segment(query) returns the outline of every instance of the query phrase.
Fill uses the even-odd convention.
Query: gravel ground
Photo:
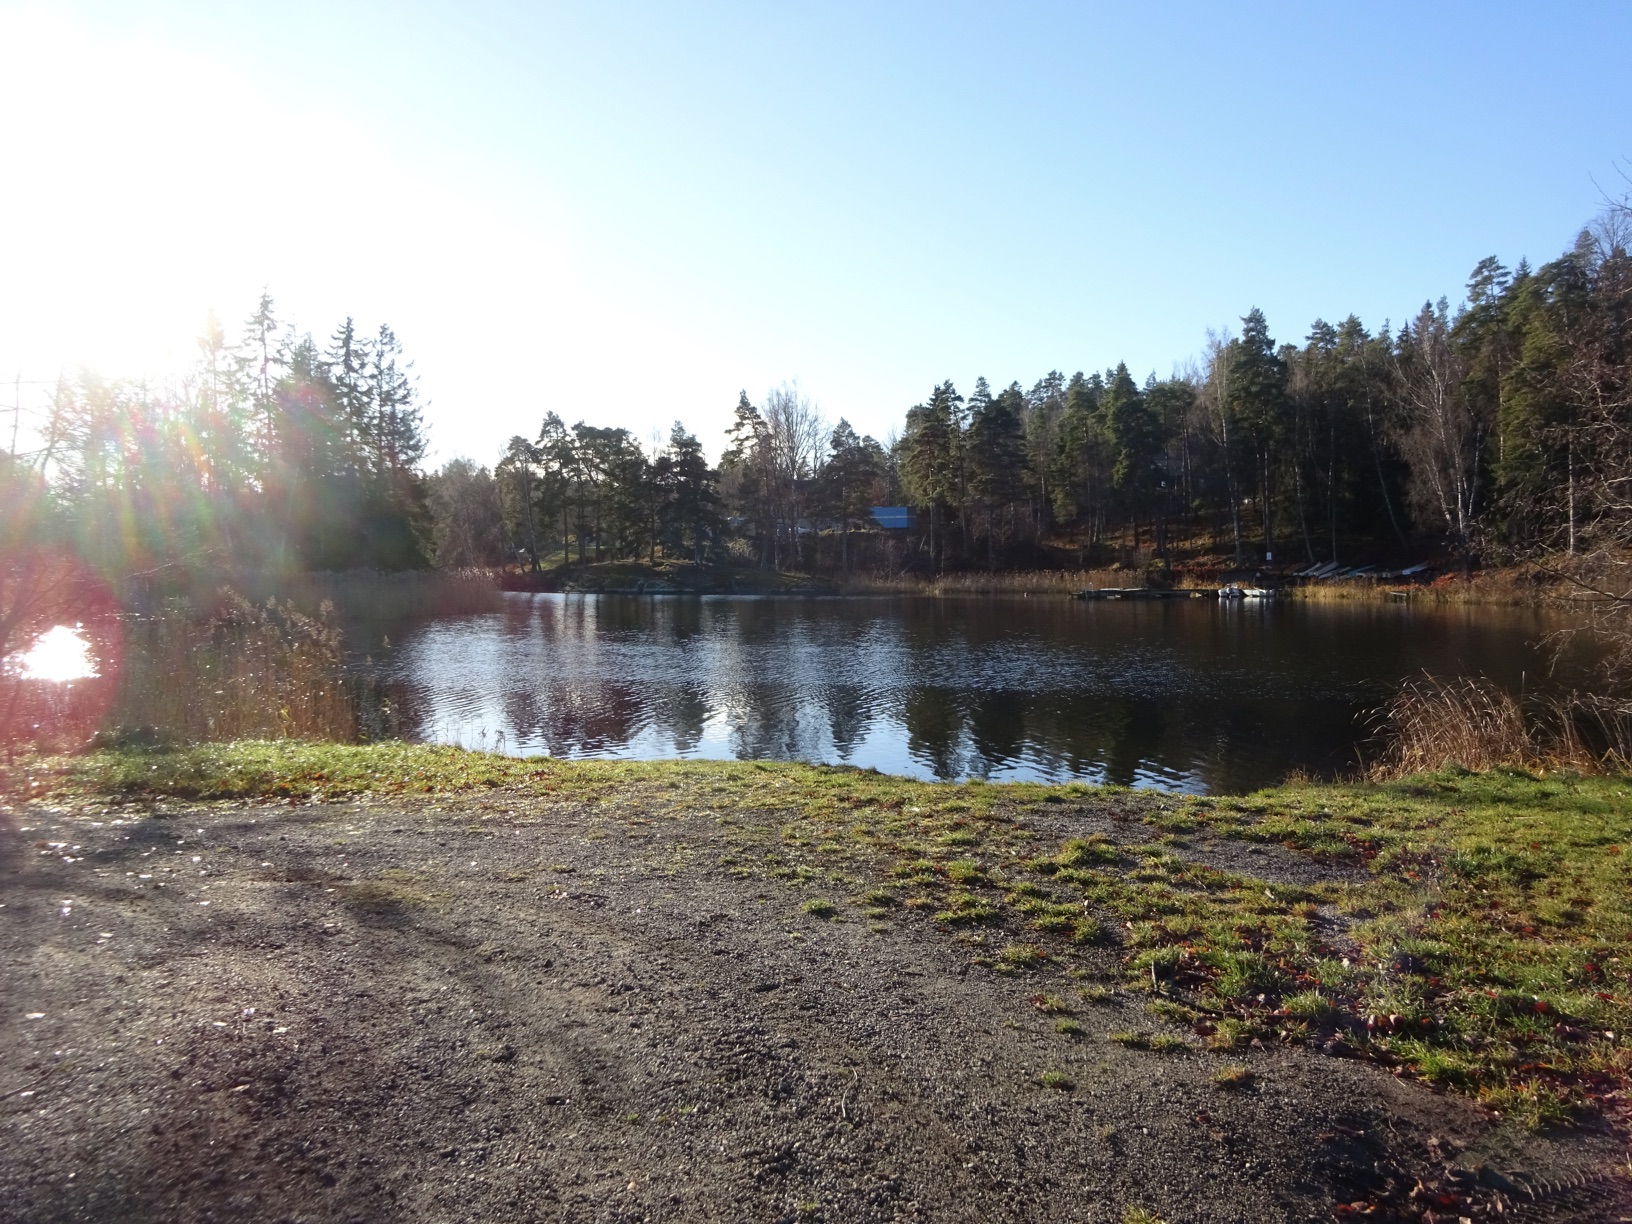
[[[1003,974],[972,964],[974,952],[916,913],[869,921],[851,904],[826,921],[802,910],[813,891],[720,863],[742,851],[741,828],[718,817],[607,801],[583,807],[503,791],[479,797],[320,804],[0,808],[0,1219],[7,1221],[632,1221],[1119,1220],[1135,1205],[1171,1222],[1367,1219],[1631,1220],[1624,1145],[1605,1132],[1537,1139],[1500,1126],[1466,1100],[1434,1094],[1371,1065],[1298,1048],[1158,1054],[1109,1043],[1108,1032],[1153,1024],[1142,996],[1121,992],[1075,1007],[1080,1036],[1062,1036],[1032,998],[1081,985],[1055,970]],[[1267,876],[1321,869],[1222,843],[1195,850]],[[1246,1091],[1221,1091],[1212,1078],[1227,1063],[1246,1063],[1257,1077]],[[1038,815],[1038,829],[1056,833],[1071,812]],[[1097,968],[1116,982],[1116,950]]]

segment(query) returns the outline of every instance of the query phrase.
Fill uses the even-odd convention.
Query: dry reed
[[[1316,581],[1296,583],[1285,588],[1288,597],[1307,602],[1365,602],[1402,598],[1415,603],[1436,604],[1530,605],[1544,601],[1552,593],[1552,586],[1538,571],[1527,569],[1484,570],[1470,574],[1446,574],[1430,582],[1413,582],[1396,578],[1359,577],[1340,581]]]
[[[1376,777],[1395,777],[1436,770],[1454,764],[1474,771],[1506,764],[1525,765],[1536,757],[1536,748],[1518,700],[1488,681],[1466,677],[1450,680],[1429,676],[1404,683],[1377,718],[1383,751],[1370,770]]]
[[[123,665],[108,724],[126,736],[139,729],[141,736],[168,740],[311,739],[352,742],[359,738],[360,705],[357,681],[346,673],[339,634],[326,603],[313,618],[287,603],[254,604],[235,592],[223,591],[215,608],[205,615],[194,615],[186,605],[172,605],[163,616],[134,621],[127,627]]]
[[[326,601],[347,617],[406,619],[495,611],[502,599],[495,571],[480,569],[446,571],[415,571],[392,573],[368,571],[255,576],[245,593],[258,602],[278,597],[312,616]]]
[[[161,575],[150,585],[125,591],[124,604],[157,615],[177,597],[199,608],[211,604],[218,589],[228,586],[258,606],[272,600],[291,605],[307,616],[316,616],[327,602],[345,619],[363,620],[420,618],[494,611],[501,605],[499,571],[484,569],[386,572],[361,570],[309,573],[246,570],[189,575],[177,584],[173,576]],[[172,600],[162,598],[167,590]]]
[[[960,571],[932,577],[904,574],[895,576],[857,575],[840,581],[844,594],[910,594],[914,595],[1023,594],[1069,595],[1087,589],[1114,588],[1141,588],[1151,585],[1145,572],[1134,569],[1063,569],[1027,571]]]
[[[1595,694],[1553,694],[1522,701],[1488,680],[1468,677],[1448,679],[1427,676],[1404,683],[1389,702],[1373,715],[1380,752],[1367,771],[1374,780],[1386,780],[1456,766],[1476,771],[1505,766],[1529,769],[1570,769],[1582,773],[1625,772],[1632,768],[1632,703]]]
[[[1556,752],[1569,761],[1590,760],[1606,772],[1632,773],[1632,702],[1599,694],[1572,694],[1567,697],[1547,699],[1552,723],[1556,729]]]

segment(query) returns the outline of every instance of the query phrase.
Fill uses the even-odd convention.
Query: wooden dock
[[[1187,599],[1217,597],[1217,591],[1190,588],[1178,589],[1167,589],[1143,587],[1130,588],[1092,588],[1076,592],[1075,598],[1086,600],[1115,600],[1125,599],[1142,600]]]

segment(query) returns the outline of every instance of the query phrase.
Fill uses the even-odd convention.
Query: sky
[[[185,366],[211,311],[234,333],[264,289],[290,323],[322,337],[348,314],[369,330],[388,322],[414,362],[436,461],[459,455],[490,463],[512,434],[535,435],[545,411],[657,437],[680,419],[717,454],[738,396],[794,381],[826,414],[883,438],[938,381],[1032,384],[1045,373],[1114,366],[1166,376],[1256,305],[1278,340],[1300,341],[1315,318],[1402,319],[1430,298],[1456,297],[1480,257],[1552,259],[1632,173],[1632,116],[1624,97],[1632,4],[1298,4],[598,3],[68,2],[0,6],[0,401],[38,402],[53,379],[82,368],[161,381]]]

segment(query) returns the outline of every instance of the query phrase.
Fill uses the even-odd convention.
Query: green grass
[[[1002,963],[1015,968],[1033,969],[1040,968],[1049,959],[1046,950],[1035,945],[1027,944],[1012,944],[1005,947],[999,955]]]
[[[1149,1033],[1142,1030],[1122,1030],[1109,1033],[1108,1040],[1128,1048],[1159,1053],[1171,1053],[1191,1050],[1195,1048],[1191,1043],[1176,1035],[1167,1033]]]
[[[1322,1045],[1331,1041],[1534,1126],[1578,1116],[1632,1075],[1632,784],[1626,778],[1447,771],[1386,784],[1290,785],[1244,797],[1179,800],[1070,785],[925,783],[848,768],[739,762],[575,762],[522,760],[435,746],[240,742],[162,751],[106,751],[73,758],[26,759],[3,775],[7,797],[71,802],[270,799],[335,801],[362,795],[474,795],[497,809],[515,802],[520,820],[542,819],[558,803],[623,819],[713,819],[731,848],[734,875],[830,882],[874,910],[898,901],[903,922],[934,921],[950,938],[999,950],[979,958],[997,970],[1107,977],[1160,1002],[1162,1019],[1191,1025],[1215,1049],[1236,1049],[1255,1038]],[[1175,835],[1259,844],[1341,868],[1331,882],[1301,888],[1188,863]],[[1099,836],[1047,839],[1016,819],[1033,809],[1064,815],[1089,796],[1128,815],[1116,845]]]
[[[1248,1088],[1256,1081],[1256,1074],[1248,1067],[1242,1064],[1231,1064],[1222,1068],[1212,1076],[1212,1081],[1219,1089],[1227,1091],[1240,1091]]]

